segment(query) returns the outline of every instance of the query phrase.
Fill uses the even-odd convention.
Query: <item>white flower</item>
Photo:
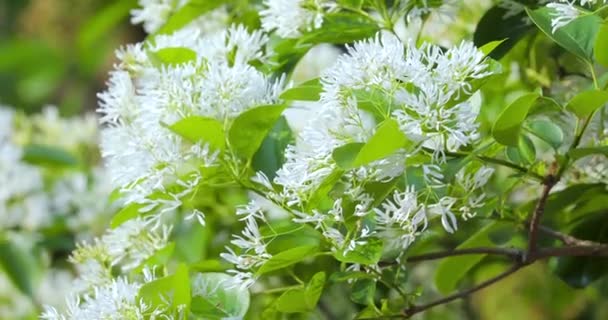
[[[265,9],[260,12],[262,22],[262,26],[267,32],[275,31],[280,36],[284,38],[295,38],[301,35],[301,31],[309,31],[321,27],[323,20],[323,15],[326,10],[332,10],[335,6],[334,1],[324,0],[315,0],[311,1],[299,0],[264,0]]]
[[[104,286],[96,287],[91,295],[84,295],[82,298],[75,296],[68,298],[66,313],[62,314],[52,307],[47,307],[46,311],[41,315],[41,319],[50,320],[68,320],[91,319],[145,319],[146,315],[150,315],[158,312],[137,299],[138,293],[142,284],[134,282],[130,282],[123,278],[119,278]],[[166,319],[172,319],[172,316],[166,316]]]
[[[389,247],[397,247],[401,249],[406,249],[414,240],[417,234],[425,230],[427,226],[426,210],[422,205],[418,203],[417,194],[412,187],[408,187],[404,192],[394,191],[392,200],[387,200],[382,204],[381,208],[375,208],[377,228],[381,237],[389,242]]]
[[[140,218],[136,218],[125,222],[118,227],[110,230],[101,239],[101,243],[107,248],[107,252],[113,265],[120,265],[123,270],[130,270],[137,267],[158,250],[163,248],[167,245],[170,229],[169,227],[164,226],[159,230],[151,230],[150,225]]]
[[[551,22],[552,32],[554,33],[563,26],[567,25],[582,14],[580,11],[570,3],[558,3],[556,2],[547,4],[547,7],[552,9],[551,16],[552,17]]]
[[[199,210],[197,209],[192,210],[192,213],[185,217],[185,220],[188,221],[192,220],[196,218],[199,223],[201,226],[205,226],[205,214]]]

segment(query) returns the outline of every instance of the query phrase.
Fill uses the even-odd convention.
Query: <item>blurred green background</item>
[[[29,113],[40,110],[46,104],[56,104],[64,116],[79,113],[85,109],[93,110],[97,104],[96,93],[103,88],[107,73],[114,60],[114,50],[122,44],[138,41],[145,36],[142,29],[129,23],[129,10],[136,6],[136,0],[0,0],[0,103],[24,110]]]

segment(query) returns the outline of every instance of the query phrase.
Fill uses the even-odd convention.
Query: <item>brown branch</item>
[[[544,213],[546,203],[548,199],[550,192],[557,182],[557,180],[552,174],[548,174],[543,182],[543,190],[541,196],[538,201],[535,207],[531,221],[530,220],[529,232],[528,251],[526,259],[532,259],[535,254],[537,249],[538,235],[538,229],[540,225],[540,222]]]
[[[552,229],[548,227],[540,225],[538,229],[540,232],[561,241],[563,243],[568,246],[596,246],[603,244],[595,242],[592,241],[579,239],[577,238]]]
[[[519,262],[518,264],[514,264],[511,268],[502,273],[497,276],[487,280],[475,286],[460,292],[447,296],[443,298],[430,303],[418,306],[413,306],[403,311],[403,316],[408,318],[416,314],[439,305],[448,303],[458,299],[463,298],[475,292],[483,289],[505,278],[514,273],[527,265]]]
[[[463,298],[473,293],[483,289],[501,280],[523,268],[539,260],[555,257],[570,256],[597,256],[608,257],[608,244],[604,244],[578,239],[567,235],[572,240],[579,242],[587,243],[584,245],[579,245],[564,247],[538,249],[534,255],[528,255],[527,259],[518,261],[508,270],[496,276],[468,289],[462,291],[445,297],[429,303],[417,306],[412,306],[404,310],[399,316],[407,318],[424,311],[439,305],[448,303],[458,299]],[[457,254],[489,253],[503,254],[515,257],[521,257],[525,252],[518,249],[508,249],[510,253],[507,253],[507,249],[497,250],[487,250],[493,248],[470,248],[468,253],[463,250],[459,250]],[[440,258],[438,252],[430,258]],[[442,257],[453,256],[454,254],[449,255],[445,254]],[[544,227],[542,229],[546,231],[551,229]],[[562,234],[555,231],[555,234]]]

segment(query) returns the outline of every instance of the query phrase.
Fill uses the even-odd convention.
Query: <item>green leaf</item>
[[[191,299],[191,291],[189,275],[188,266],[182,263],[178,265],[178,266],[173,276],[173,284],[174,288],[173,299],[173,307],[177,309],[179,307],[183,305],[188,310],[190,309]]]
[[[23,150],[22,160],[30,164],[46,166],[74,166],[78,165],[78,159],[68,152],[62,149],[52,146],[36,144],[29,144],[24,147]]]
[[[225,3],[225,1],[213,0],[190,0],[186,5],[177,10],[157,32],[157,34],[170,34],[180,29],[185,26],[193,20]]]
[[[144,205],[133,203],[125,207],[115,214],[110,223],[110,227],[113,229],[119,226],[125,222],[134,218],[139,215],[139,211]]]
[[[151,256],[141,263],[140,266],[135,269],[136,272],[140,272],[146,267],[151,267],[164,265],[170,260],[175,248],[175,242],[170,242],[163,248],[158,250]]]
[[[553,10],[543,6],[542,8],[534,10],[526,8],[528,15],[541,31],[562,47],[575,55],[587,61],[592,62],[594,42],[599,28],[602,21],[600,17],[592,14],[583,15],[575,19],[571,22],[553,32],[551,25]]]
[[[345,7],[355,9],[360,9],[362,6],[364,2],[364,0],[338,0],[338,4]]]
[[[333,255],[340,261],[350,263],[358,263],[364,265],[368,265],[375,264],[380,261],[382,255],[383,247],[383,241],[377,238],[370,237],[372,238],[366,238],[366,243],[362,245],[358,245],[355,250],[351,250],[345,254],[339,251]]]
[[[198,223],[185,223],[187,224],[182,224],[176,233],[175,241],[176,245],[176,257],[181,261],[191,264],[198,262],[205,256],[207,244],[208,244],[209,233],[208,229],[202,226]]]
[[[319,246],[301,246],[291,249],[287,250],[273,256],[263,265],[260,268],[257,273],[259,275],[283,268],[292,265],[312,256],[319,251]]]
[[[342,282],[350,280],[365,279],[374,279],[374,275],[364,272],[351,271],[347,271],[345,272],[336,272],[331,275],[329,280],[332,282]]]
[[[376,281],[371,279],[360,279],[355,282],[352,287],[351,296],[351,300],[356,303],[364,305],[371,305],[374,303],[374,299],[376,288]]]
[[[560,147],[563,141],[564,136],[563,132],[560,127],[551,121],[542,119],[543,120],[536,120],[529,124],[531,133],[546,142],[554,148],[556,149]]]
[[[608,271],[608,258],[604,257],[563,257],[555,258],[557,263],[554,266],[553,270],[556,275],[570,286],[576,288],[583,288],[587,286],[605,275]],[[579,239],[595,241],[600,243],[604,243],[608,242],[608,215],[604,209],[602,214],[596,215],[591,215],[576,226],[569,234]]]
[[[409,141],[401,131],[397,122],[393,119],[388,119],[381,123],[375,133],[361,149],[354,161],[353,165],[358,166],[365,165],[374,161],[382,159],[392,154],[402,148],[409,146]]]
[[[457,285],[462,278],[486,256],[484,253],[477,255],[466,255],[449,257],[441,261],[435,273],[435,284],[438,290],[443,294],[448,294],[456,289]],[[505,227],[503,222],[492,222],[481,229],[460,245],[455,249],[463,249],[467,248],[495,246],[490,236],[494,231]]]
[[[317,101],[320,99],[320,95],[323,90],[319,77],[311,80],[304,82],[293,88],[288,89],[280,95],[280,99],[288,100],[309,101]]]
[[[349,143],[332,150],[332,157],[335,162],[339,166],[344,169],[350,169],[354,167],[353,164],[359,153],[365,144],[363,143]]]
[[[30,297],[33,297],[33,267],[35,263],[31,255],[16,244],[7,239],[0,239],[0,272],[3,272],[10,280],[21,292]]]
[[[278,311],[286,313],[293,313],[308,312],[314,310],[322,293],[325,284],[326,276],[324,272],[317,272],[311,279],[304,288],[291,289],[284,292],[277,300],[275,306]]]
[[[522,124],[528,113],[539,97],[539,94],[535,93],[529,93],[518,98],[501,112],[493,126],[492,130],[492,134],[496,141],[504,145],[514,146],[518,146],[519,135]]]
[[[506,39],[490,41],[479,48],[479,50],[487,56],[488,56],[498,47],[506,41],[507,41],[507,38],[504,38]]]
[[[247,289],[237,287],[226,289],[226,282],[231,280],[232,276],[222,273],[198,273],[191,276],[191,282],[192,292],[196,293],[192,298],[191,312],[195,315],[204,319],[216,319],[227,318],[242,319],[248,311],[250,302],[250,296]]]
[[[605,105],[608,101],[608,92],[604,91],[596,90],[591,90],[580,93],[570,100],[567,105],[566,108],[576,114],[579,118],[583,119],[589,116],[598,109]]]
[[[393,119],[388,119],[380,124],[374,135],[370,138],[368,142],[364,144],[360,143],[350,143],[335,149],[332,154],[333,158],[340,167],[344,169],[349,169],[368,164],[374,161],[382,159],[392,154],[398,150],[409,146],[410,142],[400,130],[397,122]]]
[[[266,105],[264,106],[259,106],[244,112],[237,117],[232,124],[228,134],[230,144],[234,151],[241,157],[245,159],[251,159],[258,149],[279,118],[287,105]]]
[[[517,44],[517,42],[527,34],[531,27],[525,20],[525,13],[523,12],[504,18],[508,10],[499,6],[494,6],[484,13],[477,26],[473,38],[474,44],[478,47],[496,41],[506,39],[490,52],[488,55],[494,59],[500,59]]]
[[[169,47],[167,48],[163,48],[157,51],[153,52],[153,57],[161,63],[165,65],[176,65],[185,63],[193,61],[196,61],[197,56],[196,52],[188,48],[182,47]]]
[[[597,36],[595,42],[594,50],[595,60],[600,64],[608,68],[608,22],[604,21],[600,27],[598,31]]]
[[[326,274],[323,272],[317,272],[311,279],[307,285],[305,289],[305,301],[307,306],[311,309],[315,308],[322,294],[326,279]]]
[[[576,160],[590,155],[597,154],[602,154],[608,157],[608,146],[599,146],[597,147],[579,148],[571,150],[568,153],[570,157],[574,160]]]
[[[310,311],[310,309],[306,303],[306,294],[305,290],[301,289],[291,289],[284,292],[277,300],[275,305],[277,310],[284,313],[301,313]]]
[[[530,138],[526,136],[519,136],[518,147],[517,149],[522,161],[519,163],[524,163],[531,164],[535,162],[536,158],[536,150],[534,145]]]
[[[264,140],[252,160],[252,166],[255,171],[262,171],[271,181],[275,177],[277,172],[283,165],[285,161],[285,150],[289,144],[293,144],[295,140],[294,135],[287,121],[284,116],[281,116]]]
[[[192,297],[190,312],[191,311],[193,315],[206,319],[220,320],[229,317],[229,316],[222,308],[217,306],[212,302],[200,296]]]
[[[215,119],[197,116],[191,116],[182,119],[171,125],[169,129],[193,143],[196,143],[200,142],[209,144],[212,149],[217,150],[223,150],[225,146],[225,136],[222,124]]]
[[[368,38],[373,36],[380,30],[378,24],[374,21],[363,18],[361,15],[353,13],[339,12],[324,15],[322,27],[306,33],[300,38],[299,43],[313,44],[326,43],[341,44],[350,43]]]
[[[167,306],[167,302],[172,300],[170,299],[172,292],[174,279],[172,275],[160,278],[159,278],[143,285],[140,289],[138,295],[138,301],[141,300],[147,304],[154,307],[163,306]]]

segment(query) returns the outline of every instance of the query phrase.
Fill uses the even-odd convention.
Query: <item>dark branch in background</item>
[[[402,315],[405,317],[410,317],[416,314],[439,305],[448,303],[455,300],[465,297],[473,293],[489,286],[505,278],[514,273],[526,265],[520,264],[514,264],[511,268],[495,277],[487,280],[475,286],[460,292],[447,296],[443,298],[430,303],[418,306],[413,306],[404,310]]]
[[[549,196],[550,192],[557,182],[557,180],[551,173],[543,180],[543,190],[540,198],[536,205],[532,215],[532,219],[530,223],[529,232],[528,251],[528,255],[527,259],[532,259],[537,249],[538,235],[538,230],[542,217],[544,213],[545,206]]]

